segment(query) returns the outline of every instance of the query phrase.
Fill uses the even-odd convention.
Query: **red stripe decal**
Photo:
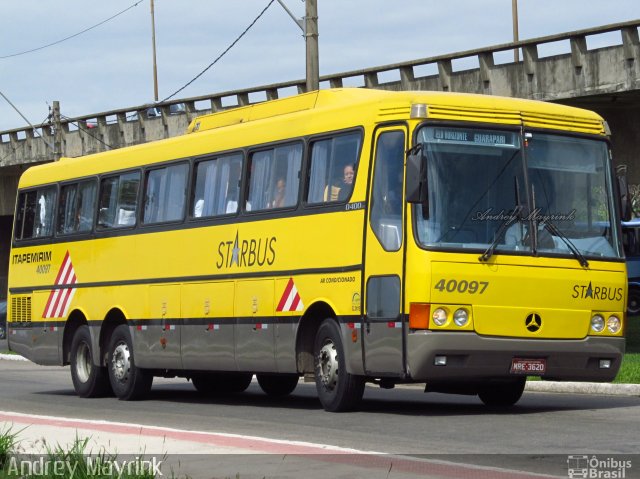
[[[298,294],[296,294],[291,305],[289,309],[291,311],[295,311],[300,301],[300,295]]]
[[[56,298],[54,303],[50,314],[49,317],[56,317],[56,312],[58,311],[60,303],[66,295],[68,291],[68,289],[62,289],[64,290],[59,290],[59,293]]]
[[[284,292],[277,307],[277,311],[280,312],[282,311],[285,305],[289,295],[294,286],[294,283],[292,278],[290,278],[288,282]]]
[[[44,318],[48,318],[49,316],[48,312],[51,305],[51,303],[55,295],[56,291],[54,290],[53,289],[50,293],[47,303],[45,307],[44,312],[42,317]]]
[[[69,259],[69,251],[67,251],[64,258],[54,284],[58,285],[59,284],[60,284],[61,275],[63,274],[65,264]]]

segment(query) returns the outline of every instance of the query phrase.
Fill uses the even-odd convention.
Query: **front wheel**
[[[346,411],[355,408],[362,398],[364,391],[365,382],[363,377],[353,375],[347,372],[345,364],[345,356],[338,324],[332,319],[325,319],[316,333],[314,348],[315,378],[317,392],[321,403],[326,411],[333,412]]]
[[[296,374],[258,374],[257,377],[258,384],[265,393],[270,396],[279,397],[288,395],[294,391],[297,386],[300,377]]]
[[[101,397],[109,394],[111,391],[107,369],[103,367],[98,366],[93,363],[93,351],[90,332],[88,325],[82,325],[76,331],[72,340],[70,352],[70,365],[72,381],[76,392],[79,397],[86,398]]]
[[[148,393],[152,386],[153,376],[150,372],[136,367],[135,362],[131,336],[127,325],[119,325],[113,332],[109,342],[108,353],[108,364],[109,378],[113,391],[118,398],[122,400],[131,400],[140,399]]]
[[[505,408],[510,407],[517,403],[523,394],[527,378],[523,377],[515,380],[500,382],[489,382],[481,386],[478,393],[479,397],[486,406],[498,408]]]

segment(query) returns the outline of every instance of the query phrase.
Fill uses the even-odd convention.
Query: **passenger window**
[[[370,221],[372,230],[386,251],[397,251],[402,244],[403,230],[402,220],[403,202],[403,175],[404,153],[404,133],[400,131],[383,132],[378,138],[375,159],[373,185],[371,199],[371,212]]]
[[[179,164],[151,170],[147,173],[145,189],[145,197],[143,223],[147,224],[178,221],[183,220],[186,201],[186,193],[187,179],[189,167],[187,163]]]
[[[99,228],[118,228],[135,225],[136,221],[137,202],[140,179],[140,172],[131,172],[103,179],[101,183],[99,204],[98,225]]]
[[[59,202],[56,233],[60,235],[87,232],[92,230],[94,217],[96,185],[95,181],[87,181],[76,184],[66,185],[61,188],[60,200]]]
[[[295,144],[252,153],[249,164],[249,186],[248,197],[244,207],[248,211],[256,211],[295,206],[298,198],[300,169],[303,149],[302,144]]]
[[[56,187],[50,186],[33,191],[21,193],[19,197],[16,219],[15,235],[16,239],[29,239],[47,237],[52,235],[53,229],[54,210],[56,199]]]
[[[355,178],[361,141],[361,135],[357,133],[352,133],[312,142],[312,149],[307,202],[311,204],[347,201],[351,195]]]
[[[243,155],[239,153],[199,162],[196,167],[195,192],[191,212],[193,217],[197,218],[236,213],[238,209],[240,177],[241,177]]]

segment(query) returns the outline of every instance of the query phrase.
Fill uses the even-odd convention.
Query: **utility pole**
[[[157,103],[159,98],[158,91],[157,67],[156,56],[156,50],[155,27],[154,2],[154,0],[150,0],[151,15],[152,31],[152,40],[153,62],[153,70],[154,92],[154,98]]]
[[[61,120],[60,105],[59,101],[53,101],[52,113],[52,117],[51,122],[54,130],[53,140],[54,138],[54,162],[60,159],[62,155],[62,127]]]
[[[518,0],[512,0],[512,11],[513,33],[513,41],[515,42],[519,41],[518,22]],[[519,59],[519,49],[515,48],[514,51],[514,62],[518,63]]]
[[[318,38],[318,23],[317,0],[305,0],[306,11],[305,14],[305,33],[304,31],[306,46],[306,86],[307,92],[312,91],[319,90],[319,61]]]
[[[298,26],[302,30],[306,45],[306,92],[314,91],[319,89],[319,64],[318,41],[318,25],[317,0],[305,0],[305,15],[304,19],[297,19],[292,12],[288,9],[283,0],[277,0],[278,2]]]

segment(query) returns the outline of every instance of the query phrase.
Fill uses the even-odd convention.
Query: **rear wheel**
[[[76,331],[72,340],[70,352],[70,365],[72,381],[77,395],[84,398],[99,397],[107,395],[111,392],[108,375],[107,368],[98,366],[93,363],[93,352],[91,338],[88,325],[82,325]]]
[[[152,386],[153,376],[149,371],[138,368],[135,364],[134,354],[130,332],[127,325],[119,325],[113,332],[109,342],[108,353],[108,364],[109,378],[113,391],[118,398],[122,400],[131,400],[140,399],[148,393]]]
[[[296,374],[258,374],[257,379],[258,383],[263,391],[268,395],[273,396],[286,396],[293,392],[297,386],[300,377]]]
[[[345,356],[338,324],[333,319],[326,319],[320,326],[315,338],[314,355],[316,387],[320,401],[326,411],[335,412],[346,411],[354,408],[361,400],[364,390],[365,382],[363,377],[353,375],[347,372],[345,364]]]
[[[502,382],[489,382],[481,386],[479,390],[478,395],[485,405],[490,407],[503,408],[511,407],[518,402],[522,395],[526,384],[526,378],[522,377],[515,380]]]
[[[191,381],[198,392],[208,395],[223,394],[240,393],[246,390],[250,385],[253,375],[250,373],[233,373],[211,372],[198,373],[191,377]]]

